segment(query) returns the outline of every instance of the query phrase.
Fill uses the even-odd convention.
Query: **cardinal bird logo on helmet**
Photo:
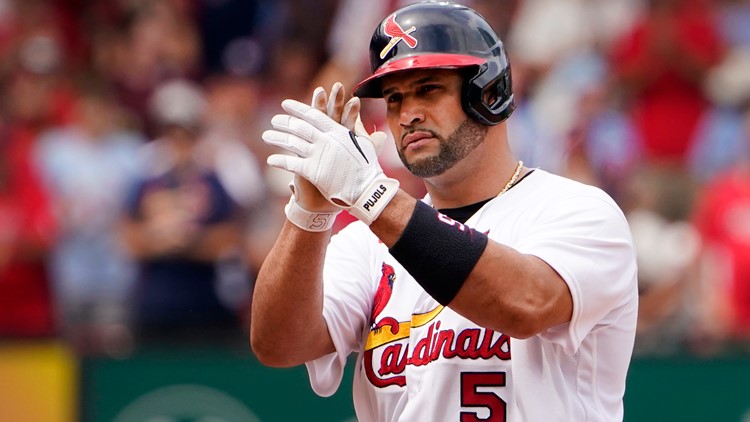
[[[380,58],[382,59],[395,47],[398,42],[402,40],[411,48],[415,48],[418,42],[416,38],[410,35],[410,34],[416,30],[415,26],[410,27],[409,29],[405,30],[395,21],[395,16],[392,15],[386,22],[383,29],[385,34],[390,37],[390,40],[386,46],[380,51]]]
[[[371,324],[374,324],[375,320],[383,310],[391,297],[396,275],[393,267],[383,262],[382,267],[382,273],[377,290],[375,294],[371,320]]]

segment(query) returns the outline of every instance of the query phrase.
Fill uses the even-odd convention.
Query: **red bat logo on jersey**
[[[396,275],[393,267],[384,262],[382,265],[382,273],[377,290],[375,294],[371,320],[371,325],[374,324],[376,319],[383,310],[391,297]]]
[[[415,26],[410,27],[409,29],[405,30],[395,21],[395,16],[392,15],[385,23],[384,30],[385,34],[391,38],[387,45],[380,51],[380,58],[383,59],[398,42],[402,40],[411,48],[415,48],[418,42],[416,38],[408,34],[410,34],[416,30]]]

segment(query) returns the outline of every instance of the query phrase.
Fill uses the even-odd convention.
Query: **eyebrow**
[[[412,87],[420,85],[427,83],[432,82],[438,79],[435,75],[429,75],[424,77],[413,81],[408,84],[408,87]],[[394,88],[387,88],[382,91],[383,96],[385,96],[397,90]]]

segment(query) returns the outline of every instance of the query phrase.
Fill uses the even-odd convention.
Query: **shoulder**
[[[524,223],[538,229],[542,227],[563,227],[567,230],[602,231],[619,233],[624,236],[629,232],[629,227],[624,213],[615,201],[602,189],[537,169],[533,173],[524,178],[516,191],[507,199],[513,204],[512,211],[508,211],[516,223]],[[496,206],[501,210],[506,207],[501,203]]]
[[[573,194],[586,194],[601,195],[609,197],[603,190],[595,186],[586,184],[572,179],[548,172],[544,170],[537,168],[530,174],[526,178],[535,189],[544,190],[557,194],[554,196],[563,196]]]
[[[600,188],[547,172],[537,168],[528,178],[528,184],[523,190],[526,199],[532,201],[536,200],[540,206],[551,206],[565,204],[574,208],[585,208],[593,205],[598,207],[607,208],[622,214],[620,207],[609,194]]]

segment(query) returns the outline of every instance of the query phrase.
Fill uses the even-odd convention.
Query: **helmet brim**
[[[353,95],[363,98],[382,98],[381,78],[387,75],[406,70],[437,68],[446,69],[455,69],[469,66],[480,65],[487,61],[481,58],[467,55],[439,53],[441,54],[425,54],[406,57],[386,63],[377,69],[373,74],[356,85],[353,91]]]

